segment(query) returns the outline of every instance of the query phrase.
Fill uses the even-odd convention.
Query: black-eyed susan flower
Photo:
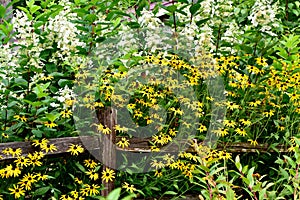
[[[9,135],[6,133],[2,133],[2,137],[7,139],[8,137],[9,139]]]
[[[22,120],[20,121],[25,122],[29,119],[24,116],[16,115],[13,117],[18,120]]]
[[[29,163],[29,159],[23,156],[20,156],[14,161],[18,167],[27,167]]]
[[[36,176],[38,181],[41,180],[43,181],[48,179],[48,175],[44,174],[43,175],[40,173],[36,173]]]
[[[57,147],[53,144],[46,144],[41,146],[41,150],[45,151],[47,154],[49,151],[52,152],[57,151]]]
[[[22,179],[20,180],[18,184],[22,187],[26,189],[24,190],[31,190],[32,184],[36,182],[37,182],[36,177],[37,176],[29,173],[25,175],[24,175]]]
[[[74,177],[74,181],[79,184],[83,184],[83,181],[76,177],[75,179]]]
[[[236,122],[232,120],[224,120],[223,124],[228,127],[234,128],[236,126]]]
[[[13,156],[11,157],[16,157],[21,155],[22,153],[22,149],[21,148],[17,148],[15,149],[9,148],[9,154]]]
[[[96,167],[97,165],[97,164],[94,160],[90,159],[86,159],[84,160],[84,164],[87,168],[88,167],[92,169]]]
[[[36,166],[41,166],[42,165],[42,161],[41,163],[39,156],[38,158],[37,155],[29,153],[27,157],[29,158],[29,165]]]
[[[57,127],[58,125],[53,122],[44,122],[44,125],[49,128]]]
[[[76,190],[74,190],[69,193],[71,194],[73,198],[78,198],[79,196],[79,192]]]
[[[220,128],[216,130],[213,130],[212,132],[217,134],[219,136],[223,136],[221,137],[228,135],[229,133],[228,134],[228,129],[224,128]]]
[[[89,170],[85,172],[89,177],[91,180],[95,180],[99,179],[99,174],[94,170],[90,170],[92,169]]]
[[[72,111],[71,111],[67,109],[68,110],[64,110],[60,112],[60,115],[64,118],[70,118],[72,115]]]
[[[70,152],[72,156],[73,155],[78,155],[79,153],[83,153],[84,152],[84,148],[80,145],[75,144],[77,145],[71,144],[68,149],[67,152]]]
[[[161,171],[156,170],[154,176],[159,177],[161,177],[163,175]]]
[[[241,122],[244,126],[248,126],[252,124],[253,123],[249,120],[244,119],[240,119],[239,122]]]
[[[251,145],[257,146],[258,144],[258,142],[257,141],[252,139],[248,139],[248,141],[249,141]]]
[[[41,139],[43,140],[33,140],[32,143],[33,141],[32,145],[36,147],[40,147],[44,145],[48,145],[46,144],[50,141],[45,138]]]
[[[122,185],[122,188],[126,189],[127,192],[134,193],[132,192],[136,191],[136,187],[135,189],[134,185],[130,185],[126,182],[125,181]]]
[[[236,133],[237,133],[242,136],[246,136],[247,134],[246,130],[242,128],[237,128],[235,129]]]
[[[205,131],[207,131],[207,127],[205,125],[201,124],[199,124],[199,128],[196,130],[199,130],[200,134],[201,133]]]
[[[113,181],[113,178],[115,178],[114,174],[115,176],[115,174],[114,170],[107,168],[102,172],[102,177],[101,177],[104,181],[105,179],[105,182]]]
[[[86,188],[86,189],[90,196],[97,195],[101,192],[99,190],[100,186],[96,184],[92,184],[91,186],[89,185],[90,186]]]
[[[226,102],[225,104],[227,107],[227,109],[234,110],[235,109],[239,109],[239,105],[236,104],[232,102]]]
[[[128,147],[129,145],[129,140],[128,140],[124,137],[122,137],[121,140],[116,143],[116,145],[122,148]]]
[[[101,123],[99,124],[92,124],[97,127],[97,130],[104,134],[110,134],[111,132],[110,128],[105,126],[106,125],[102,125]]]
[[[17,199],[23,196],[25,196],[25,191],[23,187],[19,187],[19,185],[13,185],[13,188],[10,188],[7,190],[11,191],[10,194],[13,194],[15,197]]]
[[[154,167],[155,167],[156,170],[161,168],[165,167],[165,164],[161,161],[154,160],[151,162],[151,166]]]

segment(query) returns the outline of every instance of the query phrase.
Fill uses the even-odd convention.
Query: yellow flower
[[[88,177],[92,180],[97,180],[99,178],[99,174],[93,170],[89,170],[86,172],[85,173],[90,176]]]
[[[156,170],[164,167],[166,165],[161,161],[158,162],[157,160],[153,160],[151,163],[152,168],[153,167],[155,167]]]
[[[36,147],[40,146],[40,147],[44,145],[48,145],[47,144],[49,141],[47,139],[43,138],[42,140],[33,140],[33,141],[32,145]]]
[[[26,168],[29,163],[29,159],[23,156],[21,156],[17,158],[14,162],[15,162],[17,166],[23,167],[24,165]]]
[[[123,186],[122,184],[122,188],[127,189],[125,190],[131,193],[132,193],[137,190],[136,189],[134,186],[135,185],[130,185],[129,187],[129,184],[127,182],[124,182]]]
[[[94,160],[90,159],[86,159],[85,161],[84,159],[84,165],[87,167],[91,168],[95,168],[97,165],[97,164]]]
[[[256,140],[248,139],[249,142],[250,140],[250,144],[255,146],[259,144],[258,143]]]
[[[22,122],[26,122],[28,118],[24,117],[26,116],[15,115],[14,118],[18,120],[21,120]]]
[[[48,123],[50,122],[45,122],[44,125],[49,128],[52,128],[58,126],[58,125],[53,122]]]
[[[246,136],[247,134],[245,130],[241,128],[240,130],[240,128],[236,128],[235,130],[238,134],[242,136]]]
[[[251,125],[251,121],[250,120],[240,119],[239,122],[240,122],[245,126]]]
[[[9,138],[9,135],[5,133],[2,133],[2,137],[7,138]]]
[[[44,150],[47,154],[49,151],[52,152],[57,151],[57,149],[55,145],[53,144],[46,144],[41,146],[41,150]]]
[[[222,128],[217,129],[219,130],[214,130],[212,131],[218,135],[218,136],[222,136],[222,137],[229,134],[228,131],[228,129]]]
[[[122,148],[128,147],[129,145],[129,140],[128,140],[124,137],[123,136],[119,142],[118,141],[116,145]]]
[[[74,180],[75,182],[79,184],[83,184],[83,181],[76,177]]]
[[[78,198],[79,194],[79,192],[75,190],[71,191],[70,193],[74,198]]]
[[[18,184],[22,187],[25,187],[26,190],[31,190],[31,187],[33,183],[37,182],[36,178],[35,180],[36,177],[37,176],[29,173],[28,174],[23,176],[23,177]]]
[[[159,177],[161,177],[163,175],[161,171],[160,172],[157,170],[156,169],[154,176]]]
[[[36,176],[38,181],[41,180],[43,181],[48,179],[48,175],[43,174],[45,175],[40,174],[42,173],[37,173]]]
[[[92,124],[97,127],[97,130],[104,134],[110,134],[111,132],[110,128],[105,126],[100,123],[101,124]]]
[[[239,105],[236,104],[232,102],[227,102],[225,103],[227,107],[227,109],[233,110],[236,109],[239,109]]]
[[[22,153],[22,149],[20,148],[15,149],[9,148],[9,154],[13,155],[11,156],[13,157],[20,156]]]
[[[76,145],[72,144],[69,146],[69,150],[68,148],[67,152],[71,152],[71,155],[78,155],[79,153],[83,153],[84,152],[84,148],[80,145]]]
[[[34,165],[38,166],[41,166],[42,164],[43,163],[39,160],[40,158],[35,154],[28,154],[28,158],[30,159],[29,165],[31,165],[36,166]]]
[[[12,186],[15,188],[10,188],[7,190],[11,191],[10,194],[14,194],[16,199],[20,198],[21,196],[25,196],[25,190],[21,187],[14,185]]]
[[[63,118],[70,118],[71,114],[72,116],[72,111],[68,110],[64,110],[60,112],[60,116],[61,114]]]
[[[225,126],[234,128],[236,124],[236,122],[232,120],[224,120],[224,124]]]
[[[115,178],[115,172],[112,170],[108,168],[106,168],[102,173],[102,177],[101,178],[107,182],[112,181],[113,181],[113,178]]]
[[[173,107],[172,106],[169,110],[174,112],[174,115],[180,114],[178,115],[183,115],[183,112],[180,108],[176,109]]]

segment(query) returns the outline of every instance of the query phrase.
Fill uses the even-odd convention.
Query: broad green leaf
[[[121,190],[121,188],[117,188],[115,189],[111,192],[109,193],[106,199],[109,200],[118,200],[120,196]]]
[[[85,173],[86,171],[84,167],[78,162],[76,162],[75,165],[77,166],[79,170]]]
[[[226,196],[226,200],[233,200],[235,196],[234,191],[229,187],[227,187]]]
[[[50,186],[46,186],[46,187],[39,188],[36,190],[35,191],[33,194],[33,196],[43,195],[44,194],[48,192],[50,188]]]
[[[195,3],[197,4],[192,5],[189,10],[191,11],[189,12],[193,15],[198,11],[200,7],[200,3]]]
[[[6,11],[5,7],[1,5],[0,6],[0,18],[4,18]]]

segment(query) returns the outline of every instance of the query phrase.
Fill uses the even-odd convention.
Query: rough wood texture
[[[99,139],[99,143],[101,155],[101,160],[103,164],[103,170],[110,169],[114,170],[116,167],[116,153],[114,145],[116,141],[116,134],[114,128],[117,123],[116,120],[116,110],[109,107],[108,108],[104,108],[99,110],[97,110],[97,117],[100,123],[111,130],[111,133],[106,135],[102,134],[100,135]],[[107,196],[114,188],[114,182],[112,181],[105,182],[104,178],[103,180],[102,178],[102,184],[104,185],[105,189],[101,191],[101,195],[103,196]]]
[[[76,144],[83,145],[82,140],[92,141],[93,150],[100,151],[100,142],[97,136],[81,136],[79,137],[69,137],[61,138],[49,139],[49,143],[57,146],[57,151],[47,153],[46,155],[51,155],[64,154],[67,150],[71,144]],[[231,143],[227,144],[223,143],[218,145],[218,149],[225,149],[230,152],[244,153],[251,152],[276,152],[276,150],[272,148],[267,144],[260,144],[256,146],[251,145],[248,143]],[[2,157],[0,161],[3,160],[14,159],[10,155],[8,156],[1,153],[5,148],[14,148],[12,149],[21,148],[22,150],[22,155],[25,156],[29,153],[36,151],[37,149],[32,146],[30,142],[10,142],[6,143],[0,143],[0,154]],[[150,148],[149,139],[143,138],[144,139],[134,138],[129,138],[130,146],[124,149],[116,148],[119,150],[135,152],[150,152]],[[277,145],[276,147],[277,151],[282,152],[287,152],[288,147],[283,145]],[[194,148],[189,148],[186,152],[194,152]],[[169,151],[176,152],[178,149],[174,147],[173,149],[169,149]],[[122,138],[116,136],[116,143]]]

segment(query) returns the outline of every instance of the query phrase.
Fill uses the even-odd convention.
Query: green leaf
[[[226,193],[226,200],[230,200],[234,199],[235,195],[233,190],[229,187],[228,186]]]
[[[249,172],[248,170],[247,178],[249,181],[249,187],[253,187],[254,183],[253,173],[255,168],[253,167],[251,168],[250,168]]]
[[[191,11],[189,12],[193,15],[199,10],[200,6],[200,5],[201,4],[197,3],[193,5],[192,5],[189,10]]]
[[[86,171],[84,167],[78,162],[76,162],[75,165],[77,166],[79,170],[85,173]]]
[[[0,5],[0,18],[4,18],[6,12],[6,8],[4,6]]]
[[[57,66],[53,63],[47,63],[46,66],[47,73],[48,72],[50,73],[57,72]]]
[[[33,14],[40,9],[41,9],[41,7],[36,5],[32,5],[34,6],[30,7],[30,13]]]
[[[51,121],[52,122],[56,120],[60,115],[59,113],[51,114],[53,113],[47,113],[46,115],[47,119]]]
[[[122,200],[131,200],[137,197],[137,195],[135,194],[131,194],[121,199]]]
[[[17,86],[18,85],[23,86],[27,86],[28,83],[25,79],[21,78],[15,78],[14,80]]]
[[[177,195],[179,193],[172,191],[167,191],[163,194],[166,195]]]
[[[169,6],[165,7],[167,6],[162,6],[162,8],[163,8],[171,13],[174,13],[177,9],[177,5],[170,5],[172,6]]]
[[[284,155],[283,156],[288,162],[290,166],[292,166],[293,169],[297,168],[296,167],[296,163],[289,157],[290,156]]]
[[[61,79],[58,81],[58,85],[61,87],[65,87],[67,84],[68,86],[74,81],[66,79]]]
[[[279,169],[282,176],[287,180],[289,179],[289,175],[287,171],[285,170],[280,166],[279,165]]]
[[[50,186],[46,186],[46,187],[39,188],[36,190],[35,191],[33,195],[34,196],[42,195],[48,192],[50,188]]]
[[[111,192],[109,193],[106,199],[109,200],[118,200],[120,196],[121,190],[121,188],[117,188],[115,189]]]
[[[43,135],[43,131],[39,130],[32,130],[32,132],[34,135],[35,136],[38,138],[41,138]]]
[[[241,166],[239,155],[237,155],[235,159],[235,164],[237,168],[239,171],[240,172],[242,172],[242,164]]]
[[[90,22],[94,22],[97,18],[98,17],[94,14],[89,14],[85,16],[85,19]]]

